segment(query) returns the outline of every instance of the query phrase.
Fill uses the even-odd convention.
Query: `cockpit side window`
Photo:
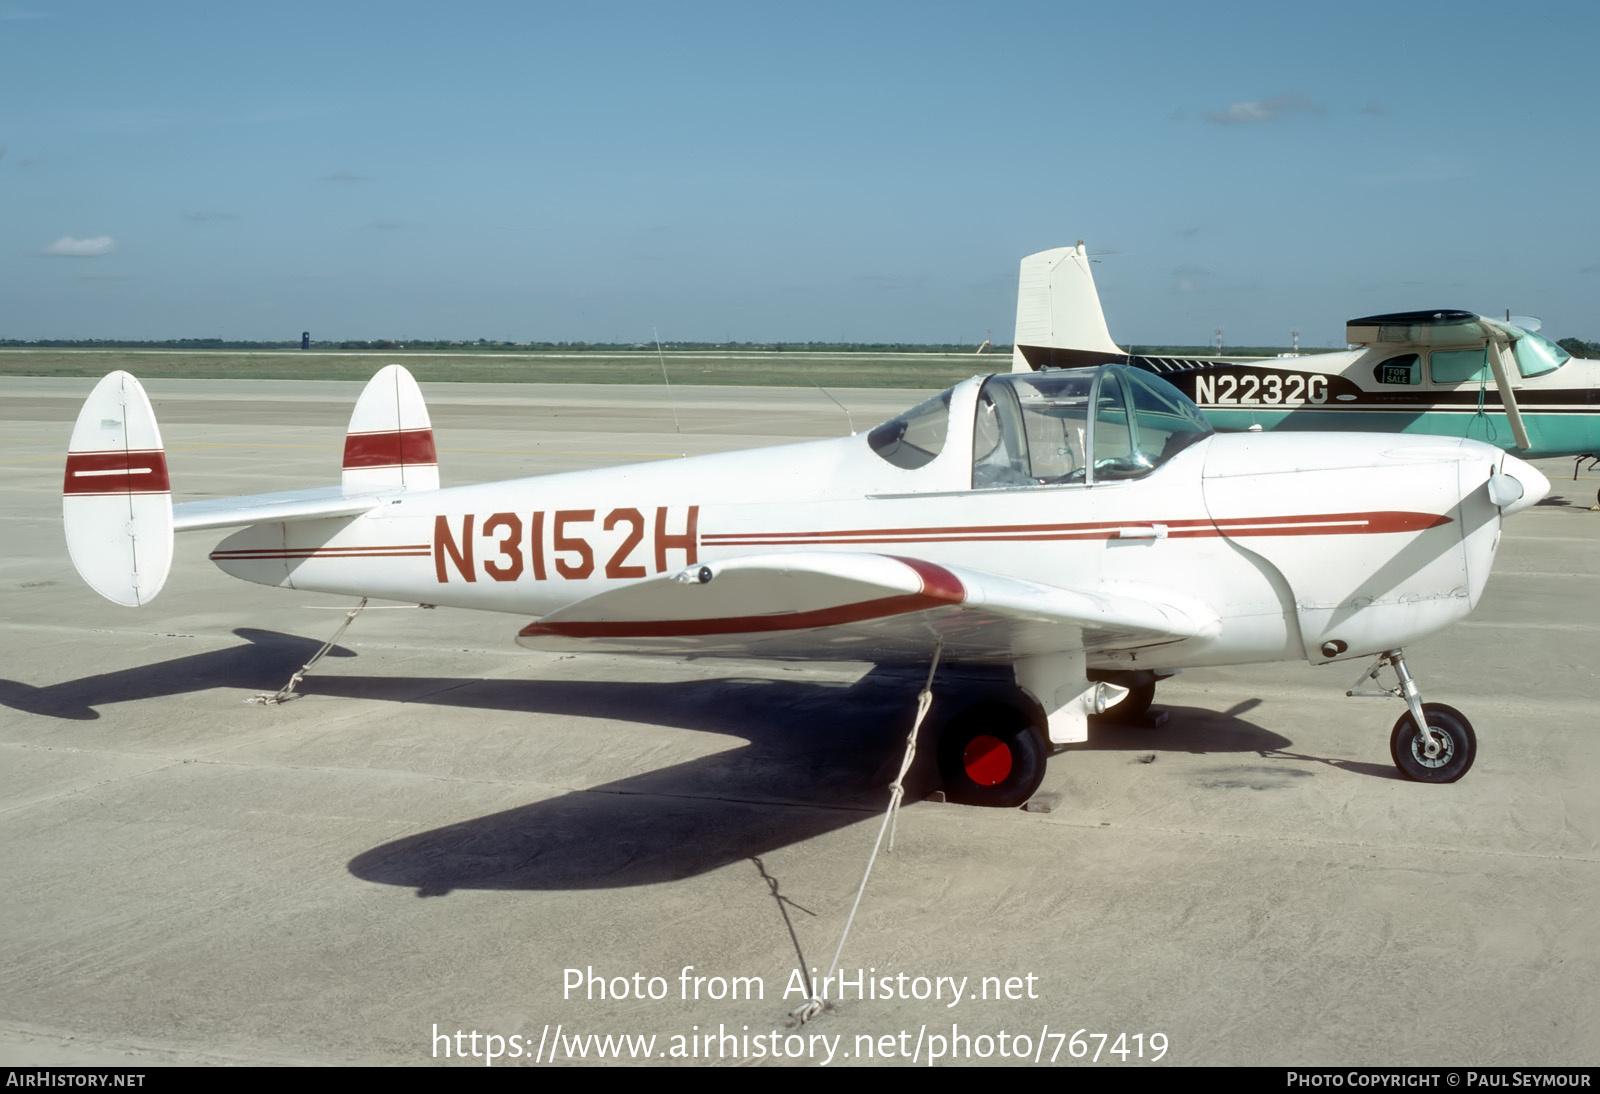
[[[1094,370],[1077,370],[1070,372],[1047,372],[1033,375],[1005,374],[989,377],[980,393],[974,425],[973,488],[985,488],[1085,482],[1087,415]]]
[[[1027,433],[1022,410],[1015,388],[1008,384],[986,383],[979,396],[974,427],[973,478],[975,486],[1027,485],[1036,482],[1032,472]]]
[[[1430,366],[1431,378],[1435,384],[1481,383],[1489,380],[1490,370],[1485,349],[1481,347],[1464,350],[1433,350],[1430,355]]]
[[[1373,372],[1376,382],[1387,385],[1418,385],[1421,381],[1420,355],[1414,353],[1393,356],[1374,366]]]
[[[947,390],[877,427],[868,433],[868,444],[878,455],[894,466],[909,470],[920,468],[933,461],[943,449],[948,434],[951,391]]]
[[[1158,467],[1192,444],[1210,435],[1214,431],[1197,407],[1173,386],[1142,371],[1130,369],[1122,373],[1132,390],[1132,407],[1137,427],[1137,443],[1134,449],[1150,462],[1150,469]]]
[[[1093,438],[1095,480],[1135,477],[1151,469],[1152,464],[1139,458],[1136,443],[1137,432],[1130,414],[1130,407],[1125,388],[1117,372],[1109,369],[1102,371],[1095,398],[1096,408]]]
[[[1175,388],[1159,378],[1120,366],[1033,373],[990,376],[979,395],[973,435],[973,485],[975,489],[1037,485],[1094,483],[1142,477],[1191,444],[1213,433],[1200,411]]]

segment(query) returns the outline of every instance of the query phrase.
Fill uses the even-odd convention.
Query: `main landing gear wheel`
[[[1408,779],[1433,783],[1448,783],[1460,779],[1473,765],[1476,752],[1476,738],[1470,722],[1458,710],[1444,704],[1425,703],[1422,709],[1435,743],[1434,755],[1429,755],[1422,735],[1417,729],[1412,714],[1408,711],[1396,723],[1391,738],[1391,755],[1397,767]]]
[[[1002,704],[983,704],[963,712],[941,734],[938,749],[939,765],[948,799],[965,804],[998,807],[1016,807],[1025,803],[1037,790],[1044,778],[1047,753],[1042,737],[1025,712]]]

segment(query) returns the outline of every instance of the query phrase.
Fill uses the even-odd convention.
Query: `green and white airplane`
[[[1460,310],[1415,311],[1354,318],[1347,323],[1347,342],[1355,348],[1340,352],[1267,358],[1146,356],[1127,352],[1110,338],[1083,243],[1029,255],[1021,261],[1013,371],[1121,361],[1163,376],[1196,403],[1218,430],[1365,431],[1466,437],[1494,444],[1523,458],[1594,457],[1600,454],[1600,361],[1575,358],[1539,333],[1539,320],[1516,317],[1504,321]]]

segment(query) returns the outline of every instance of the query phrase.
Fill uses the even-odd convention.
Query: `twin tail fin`
[[[366,385],[356,403],[345,440],[340,486],[173,504],[163,444],[151,405],[139,380],[124,371],[112,372],[95,385],[79,414],[69,447],[63,490],[63,525],[69,553],[81,577],[98,593],[117,604],[141,607],[162,589],[172,563],[174,530],[233,527],[358,515],[376,506],[381,496],[439,489],[439,475],[431,422],[418,385],[405,367],[393,364],[382,368]]]

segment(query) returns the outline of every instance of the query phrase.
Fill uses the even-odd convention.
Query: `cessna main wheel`
[[[1408,778],[1421,782],[1444,783],[1456,781],[1468,772],[1475,760],[1476,740],[1471,724],[1460,712],[1444,704],[1425,703],[1422,708],[1429,728],[1439,745],[1436,756],[1428,756],[1422,735],[1417,730],[1411,713],[1407,711],[1395,725],[1391,738],[1391,755],[1397,767]]]
[[[1001,704],[984,704],[963,712],[940,734],[939,765],[949,799],[964,804],[998,807],[1017,807],[1032,797],[1044,779],[1047,751],[1039,731],[1023,711]]]

